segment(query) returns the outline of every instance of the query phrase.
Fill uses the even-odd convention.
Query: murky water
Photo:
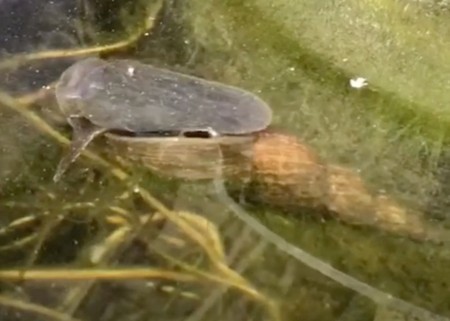
[[[22,6],[34,14],[27,21],[14,0],[0,2],[15,13],[13,20],[6,14],[0,34],[5,49],[0,66],[6,76],[1,82],[0,111],[2,134],[0,138],[0,314],[2,320],[211,320],[446,320],[450,318],[449,263],[449,217],[447,213],[448,88],[446,59],[450,44],[446,36],[449,14],[442,2],[341,1],[324,5],[314,1],[248,1],[245,5],[234,1],[164,1],[130,1],[120,6],[107,1],[104,7],[82,0],[77,8],[49,2],[37,9],[28,1]],[[69,142],[71,130],[55,103],[50,86],[73,61],[98,54],[107,59],[126,58],[250,90],[266,101],[273,109],[274,121],[269,131],[257,134],[251,149],[249,175],[229,180],[220,175],[204,181],[181,180],[159,173],[114,152],[103,137],[98,137],[58,184],[53,182],[54,171]],[[23,25],[21,42],[7,41],[19,36],[6,30],[12,25]],[[368,80],[360,88],[354,83],[359,76]],[[60,16],[49,26],[44,17]],[[75,22],[80,15],[85,18],[82,25]],[[110,16],[124,17],[115,22]]]

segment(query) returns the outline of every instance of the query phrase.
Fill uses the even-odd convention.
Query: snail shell
[[[189,180],[197,180],[210,179],[220,176],[225,178],[238,177],[249,172],[252,157],[251,153],[254,140],[254,136],[221,136],[213,138],[184,137],[131,137],[110,133],[105,133],[105,137],[108,143],[112,148],[115,155],[120,155],[129,161],[144,165],[152,171],[165,176]]]

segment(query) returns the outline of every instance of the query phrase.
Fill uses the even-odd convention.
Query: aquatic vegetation
[[[219,148],[220,132],[208,131],[208,137],[175,137],[124,132],[109,133],[90,143],[60,182],[52,182],[58,160],[71,144],[67,115],[61,115],[52,91],[62,72],[55,72],[44,88],[16,92],[4,87],[0,93],[2,136],[0,143],[9,153],[0,157],[0,210],[2,214],[0,230],[0,316],[49,320],[139,320],[151,317],[168,319],[273,320],[335,320],[340,317],[355,320],[412,315],[418,318],[444,320],[448,314],[447,268],[448,264],[446,206],[430,213],[426,205],[442,185],[434,172],[446,143],[445,118],[425,108],[431,100],[416,89],[415,81],[397,83],[386,65],[389,81],[364,69],[367,56],[351,62],[352,68],[341,59],[355,46],[340,45],[345,29],[333,19],[338,37],[331,41],[322,27],[316,31],[325,37],[317,41],[305,15],[319,26],[331,16],[315,2],[301,1],[305,14],[294,17],[295,2],[281,1],[269,6],[263,1],[239,2],[193,1],[182,5],[175,1],[135,1],[135,13],[121,10],[119,21],[101,20],[102,31],[83,28],[84,47],[76,43],[68,49],[47,48],[2,58],[0,68],[12,74],[24,66],[39,71],[38,65],[70,58],[77,61],[96,54],[108,61],[127,58],[173,72],[233,85],[258,94],[272,107],[274,123],[268,131],[252,130],[237,150],[244,157],[230,167],[225,147]],[[201,168],[196,148],[201,140],[207,147],[209,172]],[[363,2],[376,18],[387,14],[387,3]],[[348,84],[354,75],[368,77],[368,85],[355,91]],[[235,181],[226,176],[229,168],[243,169]],[[158,155],[151,159],[157,166],[135,160],[143,155]],[[204,177],[182,175],[197,165]],[[347,0],[339,13],[352,6],[352,13],[364,11]],[[122,33],[104,31],[111,25],[125,27]],[[113,149],[115,139],[125,141],[125,148]],[[135,158],[125,151],[131,142],[135,148]],[[403,25],[394,21],[389,30],[400,31]],[[303,23],[304,31],[301,38],[296,23]],[[291,19],[280,19],[290,9]],[[441,221],[433,222],[434,216],[443,215]],[[408,44],[416,39],[404,36]],[[409,72],[400,77],[413,78]]]

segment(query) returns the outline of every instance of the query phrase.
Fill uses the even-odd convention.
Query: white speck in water
[[[352,88],[359,89],[367,86],[368,84],[367,79],[361,77],[357,77],[357,78],[350,79],[350,85]]]
[[[145,37],[149,36],[149,32],[147,32],[145,33],[144,34]]]
[[[295,71],[296,68],[294,67],[290,67],[289,70],[290,71],[292,72]]]
[[[133,76],[134,74],[135,68],[131,66],[129,66],[127,70],[127,73],[129,76]]]
[[[135,187],[133,190],[134,193],[139,193],[140,190],[139,187]]]

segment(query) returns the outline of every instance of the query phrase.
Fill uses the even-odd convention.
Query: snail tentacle
[[[63,156],[58,165],[53,178],[53,182],[58,182],[69,167],[79,156],[89,143],[97,136],[102,133],[106,131],[106,129],[97,126],[88,121],[87,119],[79,117],[71,117],[67,120],[73,129],[72,140],[70,145],[68,153]]]

